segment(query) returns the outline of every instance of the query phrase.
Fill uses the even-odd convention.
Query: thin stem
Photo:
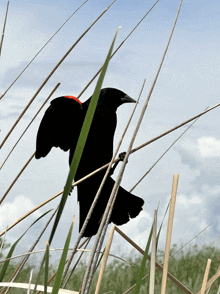
[[[115,157],[120,147],[122,141],[124,137],[132,118],[138,102],[139,100],[145,84],[145,80],[144,82],[141,91],[132,113],[128,122],[126,126],[122,136],[119,142],[115,152],[110,163],[106,166],[108,167],[104,177],[96,194],[92,204],[86,218],[79,234],[78,239],[76,243],[77,244],[81,238],[83,234],[91,216],[97,202],[102,189],[111,167]],[[68,263],[64,272],[62,283],[63,283],[64,279],[66,276],[71,263],[75,253],[74,250],[73,250],[69,263]],[[77,246],[76,244],[75,247]]]
[[[161,61],[154,80],[149,93],[142,110],[141,114],[134,132],[129,146],[127,151],[119,173],[112,191],[106,208],[99,228],[93,248],[87,269],[83,281],[82,290],[82,294],[87,294],[89,290],[93,276],[96,263],[98,259],[98,253],[97,253],[95,257],[96,248],[98,247],[97,252],[99,252],[102,245],[104,239],[104,235],[107,229],[108,223],[110,219],[112,210],[119,186],[120,185],[127,161],[129,156],[135,139],[137,134],[144,115],[154,88],[164,61],[171,40],[175,27],[177,21],[181,6],[182,0],[181,0],[173,26],[171,32],[170,36]],[[99,243],[100,238],[102,242]],[[101,236],[103,230],[103,236]]]
[[[220,103],[219,103],[214,106],[200,113],[178,125],[174,127],[152,139],[141,145],[140,145],[132,150],[131,153],[135,152],[140,149],[152,143],[174,131],[188,123],[203,115],[216,108],[220,106]],[[119,160],[119,158],[115,159],[118,160]]]
[[[118,179],[117,179],[111,194],[101,222],[98,232],[96,236],[96,240],[94,245],[92,251],[90,258],[84,278],[82,286],[82,293],[88,293],[91,281],[98,257],[99,252],[100,248],[97,250],[97,248],[100,238],[102,241],[105,237],[101,238],[102,231],[105,232],[109,221],[108,217],[108,213],[110,209],[113,200],[115,196],[116,191],[117,191],[120,184],[120,180]],[[96,195],[95,199],[93,203],[95,204],[97,200],[101,192],[101,190],[107,177],[110,170],[111,164],[110,164],[108,168],[98,191]],[[140,92],[138,100],[139,100],[143,90],[145,84],[145,80],[144,82]],[[127,162],[127,153],[123,161],[122,166],[124,166]],[[115,153],[112,158],[111,163],[112,163],[116,155],[117,149]],[[117,148],[118,149],[119,149],[123,136],[122,137]],[[123,135],[125,135],[128,125],[126,127]],[[96,258],[95,254],[96,250],[98,251]],[[104,230],[105,221],[106,223],[106,227]],[[94,262],[93,263],[94,258],[95,257],[95,262]],[[131,119],[130,119],[128,123],[129,124]],[[132,116],[134,112],[135,111],[133,111]],[[102,242],[101,240],[100,245]]]
[[[4,37],[6,25],[8,10],[9,4],[9,0],[7,3],[7,5],[5,17],[3,28],[1,40],[0,45],[0,55],[1,57],[1,52],[3,44]]]
[[[72,17],[88,0],[86,0],[83,4],[76,9],[70,16],[58,29],[49,39],[42,47],[37,53],[26,66],[18,76],[7,89],[4,93],[4,94],[1,95],[0,99],[2,99],[9,90],[15,83],[20,77],[24,72],[30,65],[34,60],[46,46],[53,38],[62,28]]]
[[[39,113],[46,103],[51,97],[60,85],[60,83],[58,83],[52,91],[44,102],[39,109],[32,119],[31,121],[26,128],[15,144],[7,156],[0,168],[0,170],[1,170],[7,160],[19,142],[20,140],[28,129]]]
[[[113,4],[116,0],[114,0],[99,16],[85,31],[70,48],[57,64],[50,73],[41,85],[37,91],[27,105],[18,118],[6,136],[0,146],[0,150],[4,144],[16,126],[22,117],[25,113],[36,97],[48,81],[50,78],[61,64],[70,53],[73,49],[86,34],[92,27],[103,15]]]
[[[96,287],[95,294],[98,294],[100,289],[102,279],[103,275],[106,265],[109,253],[113,238],[115,227],[116,226],[113,226],[110,231],[108,240],[106,246],[105,251],[103,257],[102,263],[99,275]]]
[[[169,147],[159,158],[151,167],[141,178],[131,189],[129,192],[132,192],[135,188],[147,175],[156,165],[164,156],[175,144],[188,130],[192,127],[194,123],[196,123],[199,118],[198,116],[197,119],[190,124],[181,134]],[[206,109],[208,109],[207,107]]]
[[[20,176],[28,165],[33,158],[36,152],[34,152],[27,162],[16,177],[12,183],[9,187],[6,192],[3,196],[0,201],[0,206],[4,200],[9,192]]]
[[[127,36],[116,49],[112,54],[111,57],[112,58],[120,48],[131,35],[136,29],[149,13],[155,6],[159,1],[159,0],[155,2],[155,3],[148,11],[138,23]],[[85,91],[91,84],[95,79],[101,71],[102,70],[102,66],[94,76],[84,88],[77,97],[77,98],[81,97],[81,96]]]

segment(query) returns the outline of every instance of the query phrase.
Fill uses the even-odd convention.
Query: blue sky
[[[137,218],[120,228],[144,248],[153,219],[154,210],[160,201],[159,219],[160,223],[170,196],[173,174],[180,174],[172,239],[172,243],[182,244],[190,239],[209,224],[213,224],[198,242],[208,243],[211,239],[217,244],[219,237],[220,159],[219,110],[218,108],[201,118],[169,152],[133,192],[145,200],[144,210]],[[134,146],[139,145],[219,102],[220,59],[219,54],[219,19],[220,5],[218,1],[183,1],[182,7],[174,34],[163,66]],[[119,45],[153,4],[153,1],[129,1],[117,0],[113,5],[80,42],[55,73],[37,97],[1,150],[1,164],[13,145],[32,117],[57,83],[62,83],[52,98],[64,95],[72,95],[77,96],[103,63],[116,29],[120,26],[115,48]],[[146,85],[136,113],[121,149],[126,149],[157,70],[173,24],[179,3],[178,1],[160,1],[157,5],[125,43],[111,61],[103,86],[119,88],[137,100],[144,79],[146,78]],[[84,1],[43,1],[12,1],[10,3],[4,42],[1,57],[1,73],[0,94],[2,94],[30,60],[61,25]],[[69,21],[41,53],[1,101],[1,141],[38,88],[59,60],[84,31],[111,2],[89,0]],[[68,154],[54,148],[44,160],[33,160],[10,192],[0,208],[0,230],[4,229],[32,208],[63,189],[68,171]],[[129,190],[169,146],[184,129],[177,131],[131,155],[122,183],[123,187]],[[1,195],[3,195],[14,178],[35,150],[35,140],[38,127],[47,105],[25,135],[1,171]],[[78,208],[75,191],[68,200],[60,227],[60,231],[55,238],[54,247],[61,247],[73,214],[78,218]],[[57,206],[59,200],[55,200],[6,234],[9,241],[15,240],[36,217],[49,209]],[[124,105],[118,111],[118,124],[115,137],[115,147],[121,135],[132,110],[132,105]],[[32,229],[21,246],[30,246],[43,226],[43,221]],[[6,1],[0,3],[0,29],[3,25]],[[81,98],[83,102],[93,93],[94,82],[86,91]],[[113,250],[126,245],[116,236]],[[166,229],[165,226],[161,238],[161,250],[165,241]],[[74,228],[74,237],[78,232],[78,221]],[[43,249],[47,233],[39,247]]]

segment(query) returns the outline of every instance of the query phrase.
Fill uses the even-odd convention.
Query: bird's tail
[[[131,218],[135,218],[141,212],[143,208],[142,207],[144,203],[143,199],[130,193],[120,186],[119,189],[114,205],[110,221],[117,225],[122,225],[128,222]]]
[[[143,199],[132,194],[120,186],[118,192],[114,205],[109,223],[113,222],[114,224],[118,225],[122,225],[128,222],[131,218],[135,218],[142,210],[142,207],[144,203]],[[96,234],[100,225],[105,209],[115,182],[111,177],[108,177],[102,190],[95,208],[89,221],[86,228],[83,236],[88,237],[92,236]],[[99,184],[94,188],[95,181],[91,178],[90,182],[86,179],[87,184],[81,185],[80,183],[78,186],[78,199],[80,203],[80,224],[79,229],[81,229],[91,205],[98,188]]]

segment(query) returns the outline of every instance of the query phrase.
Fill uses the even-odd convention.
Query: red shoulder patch
[[[73,96],[63,96],[66,98],[75,100],[77,102],[82,105],[82,102],[77,98]]]

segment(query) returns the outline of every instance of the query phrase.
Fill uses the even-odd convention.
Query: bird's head
[[[114,88],[105,88],[101,90],[99,100],[98,105],[103,105],[109,109],[116,111],[119,106],[125,103],[135,103],[136,101],[132,98],[122,91]]]

